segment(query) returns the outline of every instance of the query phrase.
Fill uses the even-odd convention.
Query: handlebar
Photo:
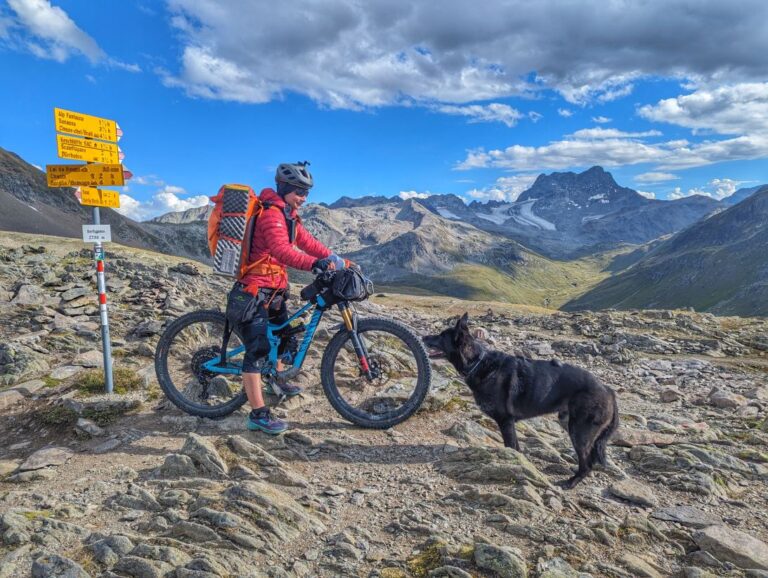
[[[327,277],[331,276],[337,272],[344,269],[333,269],[323,270],[319,268],[315,267],[311,269],[311,273],[317,276],[323,275],[324,274],[328,274]],[[361,267],[356,263],[351,263],[349,268],[357,271],[362,273]]]

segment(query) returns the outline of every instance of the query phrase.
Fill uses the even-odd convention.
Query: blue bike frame
[[[262,370],[263,374],[264,369],[276,371],[278,359],[278,350],[281,339],[279,335],[275,335],[315,305],[314,303],[309,302],[292,315],[286,322],[278,325],[269,323],[267,327],[267,334],[270,345],[270,350],[268,356],[268,362]],[[325,302],[319,294],[316,299],[316,307],[306,328],[306,333],[293,361],[293,369],[300,369],[305,359],[306,353],[313,339],[316,330],[325,310]],[[227,363],[225,367],[220,365],[220,356],[202,364],[204,369],[213,373],[238,375],[242,373],[242,366]],[[245,351],[245,347],[241,345],[227,351],[226,359],[234,357]]]

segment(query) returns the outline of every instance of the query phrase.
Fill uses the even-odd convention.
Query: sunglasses
[[[298,196],[304,198],[308,196],[310,190],[301,188],[297,188],[292,191],[292,192]]]

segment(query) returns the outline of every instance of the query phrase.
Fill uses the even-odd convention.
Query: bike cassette
[[[220,347],[210,346],[209,347],[201,348],[193,354],[191,362],[191,368],[194,375],[202,386],[206,386],[210,383],[211,379],[215,377],[216,373],[210,371],[204,368],[204,364],[215,358],[219,357],[221,353]]]

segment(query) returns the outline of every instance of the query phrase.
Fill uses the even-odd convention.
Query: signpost
[[[103,207],[120,208],[119,193],[116,191],[91,187],[81,186],[75,194],[79,196],[79,200],[82,205]]]
[[[103,185],[121,186],[134,175],[120,164],[125,156],[116,144],[123,132],[115,121],[56,108],[54,108],[55,130],[66,135],[57,134],[57,149],[59,158],[84,161],[89,164],[47,165],[47,181],[49,187],[77,187],[75,194],[82,205],[93,206],[93,225],[83,225],[83,242],[94,243],[94,259],[96,263],[98,294],[102,337],[106,393],[113,393],[112,361],[104,271],[104,252],[103,243],[112,241],[110,225],[101,225],[99,207],[119,207],[119,192],[94,188]]]
[[[116,122],[112,120],[105,119],[85,114],[78,113],[58,108],[54,108],[55,124],[55,131],[95,139],[113,142],[117,142],[122,134]]]
[[[46,165],[48,187],[85,186],[123,186],[125,182],[122,164],[92,164],[80,165],[70,164],[68,165]]]
[[[119,147],[113,143],[101,142],[77,137],[61,135],[57,135],[57,141],[58,155],[60,158],[90,162],[118,164],[121,160]]]
[[[111,230],[110,225],[82,225],[83,237],[83,242],[94,243],[111,242]]]

